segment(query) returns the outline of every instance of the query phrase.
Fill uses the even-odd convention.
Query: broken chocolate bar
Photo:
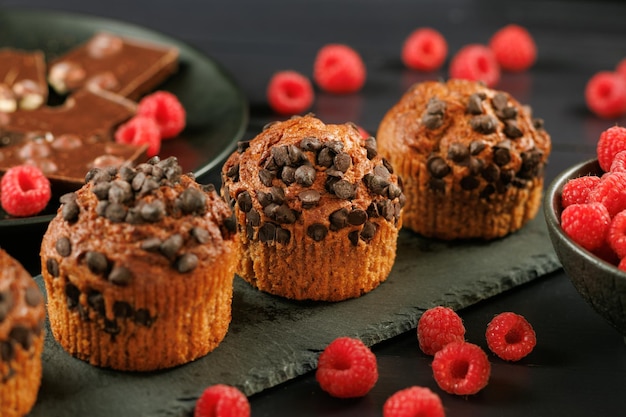
[[[96,34],[86,42],[74,48],[51,62],[48,73],[48,81],[55,91],[62,94],[74,91],[86,86],[90,86],[104,89],[134,100],[138,99],[144,94],[154,89],[178,69],[178,60],[179,52],[177,48],[168,46],[162,46],[137,40],[130,39],[108,33],[103,32]]]
[[[48,87],[46,79],[46,66],[43,51],[25,51],[9,48],[1,48],[0,53],[0,112],[12,112],[18,109],[32,110],[38,108],[47,101],[48,93]]]

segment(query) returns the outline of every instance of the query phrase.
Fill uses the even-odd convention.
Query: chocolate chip
[[[429,114],[438,115],[443,115],[446,109],[446,103],[438,98],[432,97],[427,104],[426,108],[426,112]]]
[[[276,209],[273,214],[273,219],[277,222],[281,224],[294,224],[297,218],[295,212],[288,207],[287,205],[283,204]]]
[[[355,230],[348,233],[348,238],[352,245],[356,246],[358,245],[359,237],[359,231],[357,230]]]
[[[271,148],[271,154],[274,160],[275,164],[279,167],[285,166],[290,164],[291,162],[289,155],[287,146],[275,146]]]
[[[12,361],[15,356],[15,352],[12,343],[9,341],[4,341],[0,342],[0,357],[4,362],[8,362]]]
[[[209,232],[205,229],[200,227],[194,227],[190,230],[190,234],[198,243],[202,244],[206,243],[210,240],[210,236]]]
[[[515,172],[511,169],[503,169],[502,171],[501,169],[500,179],[499,179],[501,183],[505,185],[510,183],[513,179],[515,176]]]
[[[176,270],[181,273],[186,273],[191,271],[195,269],[198,265],[199,260],[196,254],[190,253],[185,253],[177,259],[175,266]]]
[[[429,181],[429,188],[434,191],[439,192],[445,192],[446,186],[445,180],[438,178],[431,178]]]
[[[473,130],[479,133],[484,134],[490,134],[495,132],[498,124],[497,120],[493,116],[489,115],[478,115],[471,118],[470,120],[470,124]]]
[[[108,200],[112,203],[117,203],[124,204],[129,202],[133,197],[133,193],[131,189],[131,185],[129,183],[122,180],[116,180],[111,183],[108,192]]]
[[[276,231],[275,238],[277,243],[284,244],[288,244],[291,238],[291,232],[288,230],[277,226]]]
[[[322,144],[321,144],[320,140],[314,137],[306,137],[301,140],[300,144],[300,148],[305,151],[317,152],[318,151],[322,148]]]
[[[234,182],[238,182],[239,180],[239,169],[240,165],[238,164],[234,164],[234,165],[228,168],[226,172],[226,176],[232,180]]]
[[[521,153],[522,161],[522,165],[520,169],[519,176],[525,179],[529,179],[539,175],[543,153],[537,149],[533,149],[529,151],[525,151]]]
[[[475,189],[479,186],[480,182],[479,181],[476,177],[472,176],[464,176],[460,181],[460,185],[462,189],[470,191]]]
[[[486,199],[496,191],[495,186],[492,184],[487,184],[480,193],[480,198]]]
[[[102,182],[97,184],[96,184],[92,187],[92,191],[95,196],[96,196],[98,200],[107,200],[109,195],[109,191],[111,187],[111,183],[109,182]]]
[[[260,180],[262,184],[269,187],[272,186],[272,183],[276,175],[275,173],[267,169],[260,169],[258,174]]]
[[[281,180],[287,185],[289,185],[295,182],[295,176],[296,168],[289,166],[285,166],[282,170],[280,176],[281,174]]]
[[[170,260],[173,261],[176,257],[176,253],[182,248],[184,241],[182,235],[178,234],[174,234],[161,243],[159,250],[160,253]]]
[[[428,159],[426,163],[427,168],[431,176],[435,178],[442,178],[449,174],[451,169],[450,168],[442,157],[437,156],[433,156]]]
[[[52,258],[48,258],[46,261],[46,268],[48,272],[53,278],[57,278],[60,274],[58,261],[56,259]]]
[[[359,209],[354,209],[348,214],[347,221],[349,224],[357,226],[363,224],[367,221],[368,217],[367,213],[365,210]]]
[[[325,171],[326,175],[331,177],[335,177],[336,179],[340,179],[344,177],[344,172],[334,168],[334,165],[333,165]]]
[[[324,167],[329,167],[333,164],[334,160],[334,153],[330,148],[326,147],[322,148],[324,149],[321,149],[317,156],[317,164]]]
[[[106,169],[98,168],[93,168],[89,170],[85,177],[85,183],[91,182],[95,184],[102,182],[107,182],[111,181],[112,177],[110,173]]]
[[[468,101],[467,110],[470,114],[477,115],[481,114],[485,111],[482,106],[482,101],[484,98],[484,94],[478,93],[474,93],[470,95]]]
[[[8,314],[8,313],[13,305],[13,298],[12,294],[9,289],[0,293],[0,323],[4,321]]]
[[[475,175],[477,175],[481,173],[484,165],[484,161],[478,158],[472,157],[469,161],[468,167],[469,167],[470,174]]]
[[[118,223],[125,220],[127,215],[127,208],[123,204],[115,202],[116,203],[110,203],[106,205],[104,212],[104,216],[109,220],[114,223]]]
[[[377,142],[375,137],[371,136],[367,138],[366,138],[364,142],[364,146],[367,152],[367,158],[371,160],[372,159],[377,156],[378,153],[377,148]]]
[[[298,196],[302,204],[303,208],[307,209],[311,208],[315,206],[319,203],[321,197],[320,193],[316,190],[306,190],[299,193]]]
[[[502,93],[496,93],[492,99],[492,103],[493,107],[497,110],[502,110],[508,106],[508,97],[506,94]]]
[[[387,192],[388,196],[390,199],[394,199],[398,197],[402,194],[402,190],[401,187],[394,183],[390,183],[388,187],[387,188]]]
[[[206,212],[206,196],[203,192],[196,188],[186,188],[181,194],[178,201],[179,207],[184,214],[202,214]]]
[[[390,183],[388,180],[381,176],[377,175],[373,175],[368,177],[367,178],[367,185],[369,189],[372,193],[380,195],[384,195]]]
[[[471,142],[469,146],[469,150],[471,155],[477,155],[483,151],[486,147],[486,146],[485,142],[475,140]]]
[[[134,317],[134,321],[143,326],[148,327],[154,322],[154,318],[151,317],[148,310],[146,309],[138,309],[135,313]]]
[[[510,151],[510,142],[506,141],[501,141],[498,145],[494,146],[493,153],[493,160],[498,166],[503,166],[510,162],[511,158]]]
[[[324,225],[319,223],[316,223],[309,225],[307,229],[307,235],[315,241],[319,242],[323,240],[326,236],[328,232],[328,228]]]
[[[255,209],[251,209],[247,214],[246,212],[246,224],[251,226],[256,227],[260,225],[260,220],[261,220],[259,212]]]
[[[75,308],[78,304],[80,293],[79,289],[74,285],[68,282],[65,286],[65,293],[68,306],[69,310]]]
[[[26,288],[25,295],[25,300],[28,306],[35,307],[41,304],[43,300],[43,297],[38,287],[36,287],[30,286]]]
[[[334,140],[326,143],[325,146],[329,149],[335,154],[339,153],[343,150],[344,146],[343,142],[341,141]]]
[[[266,207],[271,204],[273,203],[273,199],[272,194],[268,192],[258,191],[257,192],[257,198],[262,207]]]
[[[482,169],[481,174],[483,178],[489,182],[494,182],[498,180],[500,176],[500,168],[495,164],[489,164]]]
[[[393,204],[390,200],[383,200],[377,202],[379,212],[382,217],[389,221],[393,220],[393,219],[395,215],[395,208]]]
[[[375,223],[367,221],[364,225],[361,231],[360,236],[364,241],[368,241],[372,239],[374,237],[377,230],[377,226]]]
[[[130,284],[132,280],[133,276],[132,272],[127,268],[123,266],[115,265],[111,271],[108,276],[108,280],[112,283],[119,286],[126,286]]]
[[[315,168],[309,165],[302,165],[295,170],[295,181],[299,184],[306,187],[311,186],[314,182],[316,176],[316,172]]]
[[[55,244],[55,248],[57,252],[60,256],[65,257],[69,256],[71,253],[71,243],[68,237],[63,236],[58,239]]]
[[[523,134],[516,121],[512,120],[506,120],[505,123],[504,132],[507,137],[514,139],[518,138],[524,135]]]
[[[90,271],[95,274],[102,274],[106,273],[109,267],[109,263],[107,258],[103,253],[94,251],[88,251],[85,256],[85,260]]]
[[[160,187],[158,181],[153,178],[146,178],[146,179],[143,183],[140,190],[138,190],[138,195],[141,196],[147,195],[149,194]]]
[[[63,204],[62,211],[62,217],[65,221],[70,222],[74,222],[78,219],[80,210],[76,200],[72,200],[67,202],[68,203]]]
[[[341,152],[343,153],[338,153],[334,158],[334,164],[335,168],[344,173],[349,169],[352,164],[352,158],[346,153]]]
[[[330,224],[330,229],[335,231],[347,226],[348,224],[348,218],[349,212],[347,208],[342,208],[337,210],[330,214],[329,218]]]
[[[33,336],[31,331],[27,327],[20,325],[15,325],[11,330],[9,334],[9,339],[10,339],[21,345],[24,350],[29,350],[32,345],[33,341]]]
[[[380,165],[376,165],[373,169],[373,174],[382,178],[386,180],[390,178],[391,174],[389,169],[385,166],[385,165],[381,164]]]
[[[272,242],[275,240],[276,234],[276,227],[274,224],[270,223],[264,223],[259,229],[259,240],[263,243]]]
[[[368,207],[366,211],[368,216],[368,218],[375,218],[380,216],[380,213],[379,213],[377,204],[374,202],[372,202]]]
[[[501,110],[496,111],[496,115],[501,119],[503,120],[514,119],[517,117],[518,113],[518,109],[512,106],[508,106]]]
[[[108,334],[115,335],[119,334],[120,330],[118,323],[114,320],[110,320],[105,318],[104,320],[104,324],[103,331]]]
[[[458,164],[463,165],[467,164],[469,159],[470,153],[468,147],[462,144],[457,142],[458,143],[453,143],[449,146],[447,155],[448,159],[450,159],[454,162]]]
[[[87,299],[88,305],[101,316],[105,316],[105,303],[103,295],[99,292],[94,290],[88,291]]]
[[[134,312],[132,307],[129,303],[122,301],[115,301],[113,306],[113,310],[115,317],[124,318],[128,318],[133,316]]]
[[[239,207],[243,212],[247,212],[251,210],[253,206],[252,198],[249,193],[248,191],[243,191],[237,195],[237,203]]]
[[[426,128],[430,130],[434,130],[442,126],[443,124],[443,118],[441,115],[425,114],[422,118],[421,122]]]
[[[532,123],[533,123],[533,127],[538,130],[542,130],[544,127],[544,120],[539,118],[533,118]]]
[[[339,180],[333,185],[332,189],[335,195],[340,198],[348,200],[354,198],[356,194],[356,189],[355,185],[345,180]]]
[[[288,164],[292,166],[296,166],[298,165],[303,161],[307,160],[306,156],[303,154],[299,147],[298,147],[294,145],[288,145],[287,150],[290,163]]]
[[[149,252],[158,252],[160,249],[162,242],[162,240],[156,237],[152,237],[146,239],[142,241],[140,245],[141,249],[142,249]]]
[[[164,217],[166,213],[165,204],[160,200],[154,200],[154,201],[147,203],[141,205],[139,209],[139,213],[142,219],[147,222],[157,222]]]
[[[136,172],[131,166],[127,165],[124,165],[119,168],[119,175],[120,179],[126,182],[131,183],[137,173]]]

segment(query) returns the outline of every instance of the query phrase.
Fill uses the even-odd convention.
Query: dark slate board
[[[520,231],[505,238],[487,243],[483,242],[448,243],[424,239],[406,230],[400,233],[396,263],[387,281],[372,292],[360,298],[337,303],[295,302],[258,292],[241,279],[236,277],[233,304],[233,316],[229,332],[220,346],[208,355],[192,363],[165,371],[142,373],[120,372],[93,367],[66,354],[46,329],[43,379],[38,400],[30,417],[67,417],[184,416],[193,408],[196,398],[206,386],[216,383],[231,384],[251,395],[313,370],[319,354],[330,341],[339,336],[359,337],[370,346],[416,327],[419,316],[425,310],[436,305],[446,305],[458,310],[561,268],[550,242],[543,217],[538,216]],[[39,275],[36,280],[43,285]]]

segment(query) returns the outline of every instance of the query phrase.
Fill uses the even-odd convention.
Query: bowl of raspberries
[[[582,162],[560,173],[547,188],[544,199],[544,213],[551,241],[564,270],[579,293],[594,309],[622,334],[626,337],[626,127],[614,126],[602,132],[597,144],[597,158]]]

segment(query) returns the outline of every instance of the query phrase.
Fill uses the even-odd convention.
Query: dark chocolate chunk
[[[194,227],[190,230],[190,234],[198,243],[202,244],[206,243],[210,240],[210,236],[209,232],[205,229],[200,227]]]
[[[299,184],[303,186],[307,187],[312,185],[314,181],[316,176],[316,172],[315,168],[309,165],[302,165],[295,170],[295,181]]]
[[[168,238],[161,244],[159,249],[161,253],[167,258],[172,261],[176,258],[176,254],[182,247],[184,242],[182,235],[178,234],[174,234]]]
[[[147,222],[157,222],[165,217],[166,211],[164,203],[160,200],[154,200],[154,201],[141,205],[139,209],[139,213],[142,219]]]
[[[272,202],[280,205],[281,204],[285,201],[285,196],[284,191],[282,188],[278,187],[271,187],[270,191],[271,199],[272,197]]]
[[[262,184],[269,187],[272,186],[272,183],[276,175],[275,172],[271,171],[267,169],[260,169],[258,174],[260,180]]]
[[[202,214],[206,212],[206,196],[203,192],[196,188],[186,188],[181,194],[179,198],[179,207],[183,213],[188,214]]]
[[[285,166],[282,170],[280,176],[281,174],[281,180],[287,185],[289,185],[295,182],[296,180],[295,176],[296,168],[289,166]]]
[[[367,182],[368,187],[372,193],[380,195],[384,195],[385,194],[390,183],[389,181],[381,176],[375,175],[368,177],[368,184]]]
[[[43,300],[43,297],[38,287],[28,286],[25,291],[25,300],[27,304],[32,307],[35,307],[41,304]],[[1,300],[1,296],[0,299]]]
[[[485,111],[482,106],[482,101],[484,97],[484,94],[478,93],[474,93],[470,95],[468,101],[467,110],[470,114],[477,115],[481,114]]]
[[[125,204],[129,202],[133,197],[133,193],[131,189],[131,185],[129,183],[122,180],[116,180],[111,183],[108,192],[108,200],[112,203],[116,203]]]
[[[451,170],[443,158],[438,156],[433,156],[428,159],[426,163],[427,168],[430,174],[434,178],[442,178],[449,174]]]
[[[243,191],[237,195],[237,203],[239,207],[243,212],[247,212],[251,210],[253,206],[252,199],[248,191]]]
[[[275,238],[277,243],[284,244],[288,244],[291,238],[291,232],[288,230],[277,226],[276,231]]]
[[[11,291],[9,289],[0,293],[0,323],[4,321],[13,304],[13,299]]]
[[[544,120],[540,118],[533,118],[532,123],[533,123],[533,127],[537,130],[542,130],[544,127]]]
[[[505,123],[504,132],[506,136],[512,139],[515,139],[520,137],[524,135],[522,131],[519,127],[516,121],[512,120],[506,120]]]
[[[499,118],[503,120],[514,119],[517,117],[518,113],[518,109],[512,106],[508,106],[501,110],[498,110],[496,113]]]
[[[96,184],[92,187],[92,191],[94,195],[99,199],[97,200],[107,200],[109,195],[109,191],[111,187],[111,183],[109,182],[102,182],[97,184]]]
[[[506,94],[502,93],[496,93],[492,99],[492,103],[493,107],[497,110],[502,110],[508,106],[508,97]]]
[[[483,160],[478,158],[474,157],[470,158],[468,166],[469,170],[472,175],[476,175],[480,174],[482,170],[484,165],[484,161]]]
[[[498,145],[494,146],[493,153],[493,160],[498,166],[503,166],[510,162],[511,158],[510,151],[510,141],[507,140],[499,142]]]
[[[436,115],[434,114],[442,115],[445,113],[446,107],[446,103],[443,101],[435,97],[432,97],[427,104],[426,111],[429,114],[431,114]]]
[[[185,253],[177,259],[175,267],[177,271],[181,273],[185,273],[189,272],[193,270],[197,267],[199,261],[197,255],[190,253]]]
[[[99,168],[93,168],[88,171],[85,177],[85,183],[92,182],[95,184],[102,182],[107,182],[111,181],[112,177],[109,171],[105,169]]]
[[[469,150],[471,155],[477,155],[481,152],[486,148],[486,144],[484,142],[475,140],[471,142],[469,146]]]
[[[55,248],[57,252],[60,256],[65,257],[69,256],[71,253],[71,243],[68,237],[63,236],[58,239],[55,244]]]
[[[352,244],[352,245],[356,246],[358,245],[359,237],[359,231],[357,230],[355,230],[348,233],[348,238]]]
[[[442,126],[443,124],[443,117],[440,115],[430,114],[426,113],[422,118],[422,123],[426,128],[430,130],[434,130]]]
[[[492,184],[488,184],[481,190],[480,194],[480,198],[486,199],[496,191],[495,186]]]
[[[305,151],[317,152],[321,149],[322,145],[319,139],[315,137],[306,137],[301,140],[300,145],[301,149]]]
[[[32,345],[33,341],[33,335],[30,329],[22,325],[15,325],[11,330],[9,334],[9,339],[14,341],[20,345],[21,345],[24,350],[29,350]]]
[[[78,304],[80,293],[79,289],[74,285],[68,282],[65,286],[65,293],[68,306],[69,310],[75,308]]]
[[[446,186],[445,180],[438,178],[431,178],[429,181],[429,188],[434,191],[439,192],[445,192]]]
[[[369,221],[364,224],[360,234],[360,236],[364,241],[368,241],[372,239],[373,239],[377,230],[377,225],[374,223]]]
[[[239,164],[234,164],[233,166],[229,167],[225,175],[229,178],[234,182],[238,182],[239,180]]]
[[[128,318],[133,316],[134,312],[132,307],[129,303],[122,301],[115,301],[114,305],[113,306],[113,310],[115,317],[122,318]]]
[[[259,212],[255,209],[251,209],[247,214],[246,212],[246,224],[250,225],[251,226],[256,227],[260,225],[260,216]]]
[[[135,313],[134,317],[134,321],[143,326],[148,327],[154,322],[154,318],[150,316],[149,311],[146,309],[138,309]]]
[[[151,237],[153,238],[149,238],[142,241],[140,247],[144,250],[150,252],[158,252],[160,249],[162,243],[161,239],[160,239],[156,237]]]
[[[104,212],[104,217],[105,217],[112,222],[117,223],[122,222],[126,219],[127,213],[127,207],[120,203],[114,202],[115,203],[110,203],[106,205]]]
[[[285,166],[291,163],[287,146],[275,146],[271,148],[271,154],[274,160],[275,164],[279,167]]]
[[[326,175],[332,177],[336,177],[334,178],[340,179],[344,177],[344,172],[341,171],[337,169],[335,169],[334,165],[333,165],[325,171]]]
[[[387,189],[388,196],[390,199],[394,199],[401,196],[402,194],[402,190],[400,186],[394,183],[390,183]]]
[[[103,295],[98,291],[92,290],[88,292],[87,299],[88,305],[101,316],[105,316],[105,303]]]
[[[46,268],[48,272],[53,278],[57,278],[58,277],[60,272],[59,269],[59,265],[57,260],[53,258],[48,258],[46,261]]]
[[[467,164],[469,159],[470,153],[468,147],[460,143],[451,143],[448,149],[447,158],[458,164],[463,165]]]
[[[307,235],[315,241],[322,241],[326,236],[328,232],[328,228],[324,225],[319,223],[315,223],[310,225],[309,225],[307,229]]]
[[[330,224],[330,229],[335,231],[347,226],[348,224],[348,218],[349,212],[347,208],[342,208],[337,210],[330,214],[329,218]]]
[[[324,149],[321,149],[317,156],[317,164],[324,167],[329,167],[333,164],[334,158],[334,153],[330,148],[326,147],[322,148]]]
[[[326,143],[325,146],[329,149],[335,154],[339,153],[343,150],[344,146],[343,142],[341,141],[334,140]]]
[[[481,172],[482,177],[489,182],[494,182],[498,180],[500,176],[500,169],[497,165],[492,163],[484,167]]]
[[[368,216],[366,211],[361,209],[354,209],[348,214],[347,221],[349,224],[357,226],[363,224],[367,221],[368,217]]]
[[[476,177],[472,176],[464,176],[460,181],[460,185],[462,189],[470,191],[475,189],[479,186],[480,182],[479,181]]]
[[[470,124],[473,130],[479,133],[484,134],[490,134],[495,132],[498,125],[497,120],[493,116],[486,114],[488,115],[479,115],[475,116],[470,120]]]
[[[356,194],[356,189],[355,185],[345,180],[339,180],[333,185],[332,189],[335,195],[340,198],[348,200],[354,198]]]
[[[10,341],[3,341],[1,342],[0,343],[0,357],[4,362],[8,362],[12,361],[15,355],[14,347]]]
[[[303,161],[307,160],[306,156],[303,154],[300,148],[294,145],[288,145],[287,150],[290,163],[288,164],[292,166],[296,166],[298,165]]]
[[[85,256],[85,260],[90,271],[95,274],[105,274],[109,268],[109,264],[108,260],[104,254],[100,252],[92,251],[88,251]]]
[[[242,153],[247,149],[250,147],[250,142],[249,140],[246,140],[242,141],[238,141],[237,144],[237,151],[238,153]]]
[[[123,266],[115,265],[111,271],[108,276],[108,280],[112,283],[119,286],[126,286],[130,284],[132,280],[133,276],[132,272],[127,268]]]
[[[273,199],[272,194],[268,192],[258,191],[257,192],[257,198],[262,207],[266,207],[271,204],[273,203]]]
[[[276,227],[274,224],[270,223],[264,223],[259,229],[259,240],[263,243],[272,242],[275,240],[276,234]]]
[[[341,152],[337,154],[334,158],[334,164],[335,168],[344,173],[351,167],[352,163],[352,159],[349,154]]]
[[[367,152],[367,158],[371,160],[372,159],[377,156],[378,153],[377,148],[377,142],[375,137],[371,136],[364,140],[364,146]]]
[[[307,209],[311,208],[315,206],[319,203],[321,197],[320,193],[316,190],[306,190],[299,193],[298,196],[302,204],[303,208]]]
[[[283,204],[274,211],[274,215],[273,219],[277,222],[283,224],[293,224],[297,218],[295,212],[289,208],[286,204]]]
[[[147,179],[147,175],[143,172],[138,172],[134,177],[131,183],[131,188],[136,191],[137,191],[141,190],[144,184],[144,183]]]
[[[383,164],[379,164],[381,165],[376,165],[373,169],[373,174],[380,177],[385,179],[389,179],[391,175],[391,173],[389,169]]]
[[[65,221],[70,222],[74,222],[78,219],[80,210],[78,205],[75,199],[63,204],[62,209],[62,216]]]
[[[539,175],[543,153],[537,149],[533,149],[529,151],[525,151],[521,153],[522,160],[522,164],[519,175],[525,179],[529,179]]]
[[[382,161],[382,162],[384,166],[388,171],[389,173],[393,173],[394,171],[392,164],[385,158],[383,156]]]
[[[115,335],[119,333],[121,331],[118,324],[115,320],[110,320],[105,318],[104,320],[104,324],[103,331],[107,333],[108,334]]]

